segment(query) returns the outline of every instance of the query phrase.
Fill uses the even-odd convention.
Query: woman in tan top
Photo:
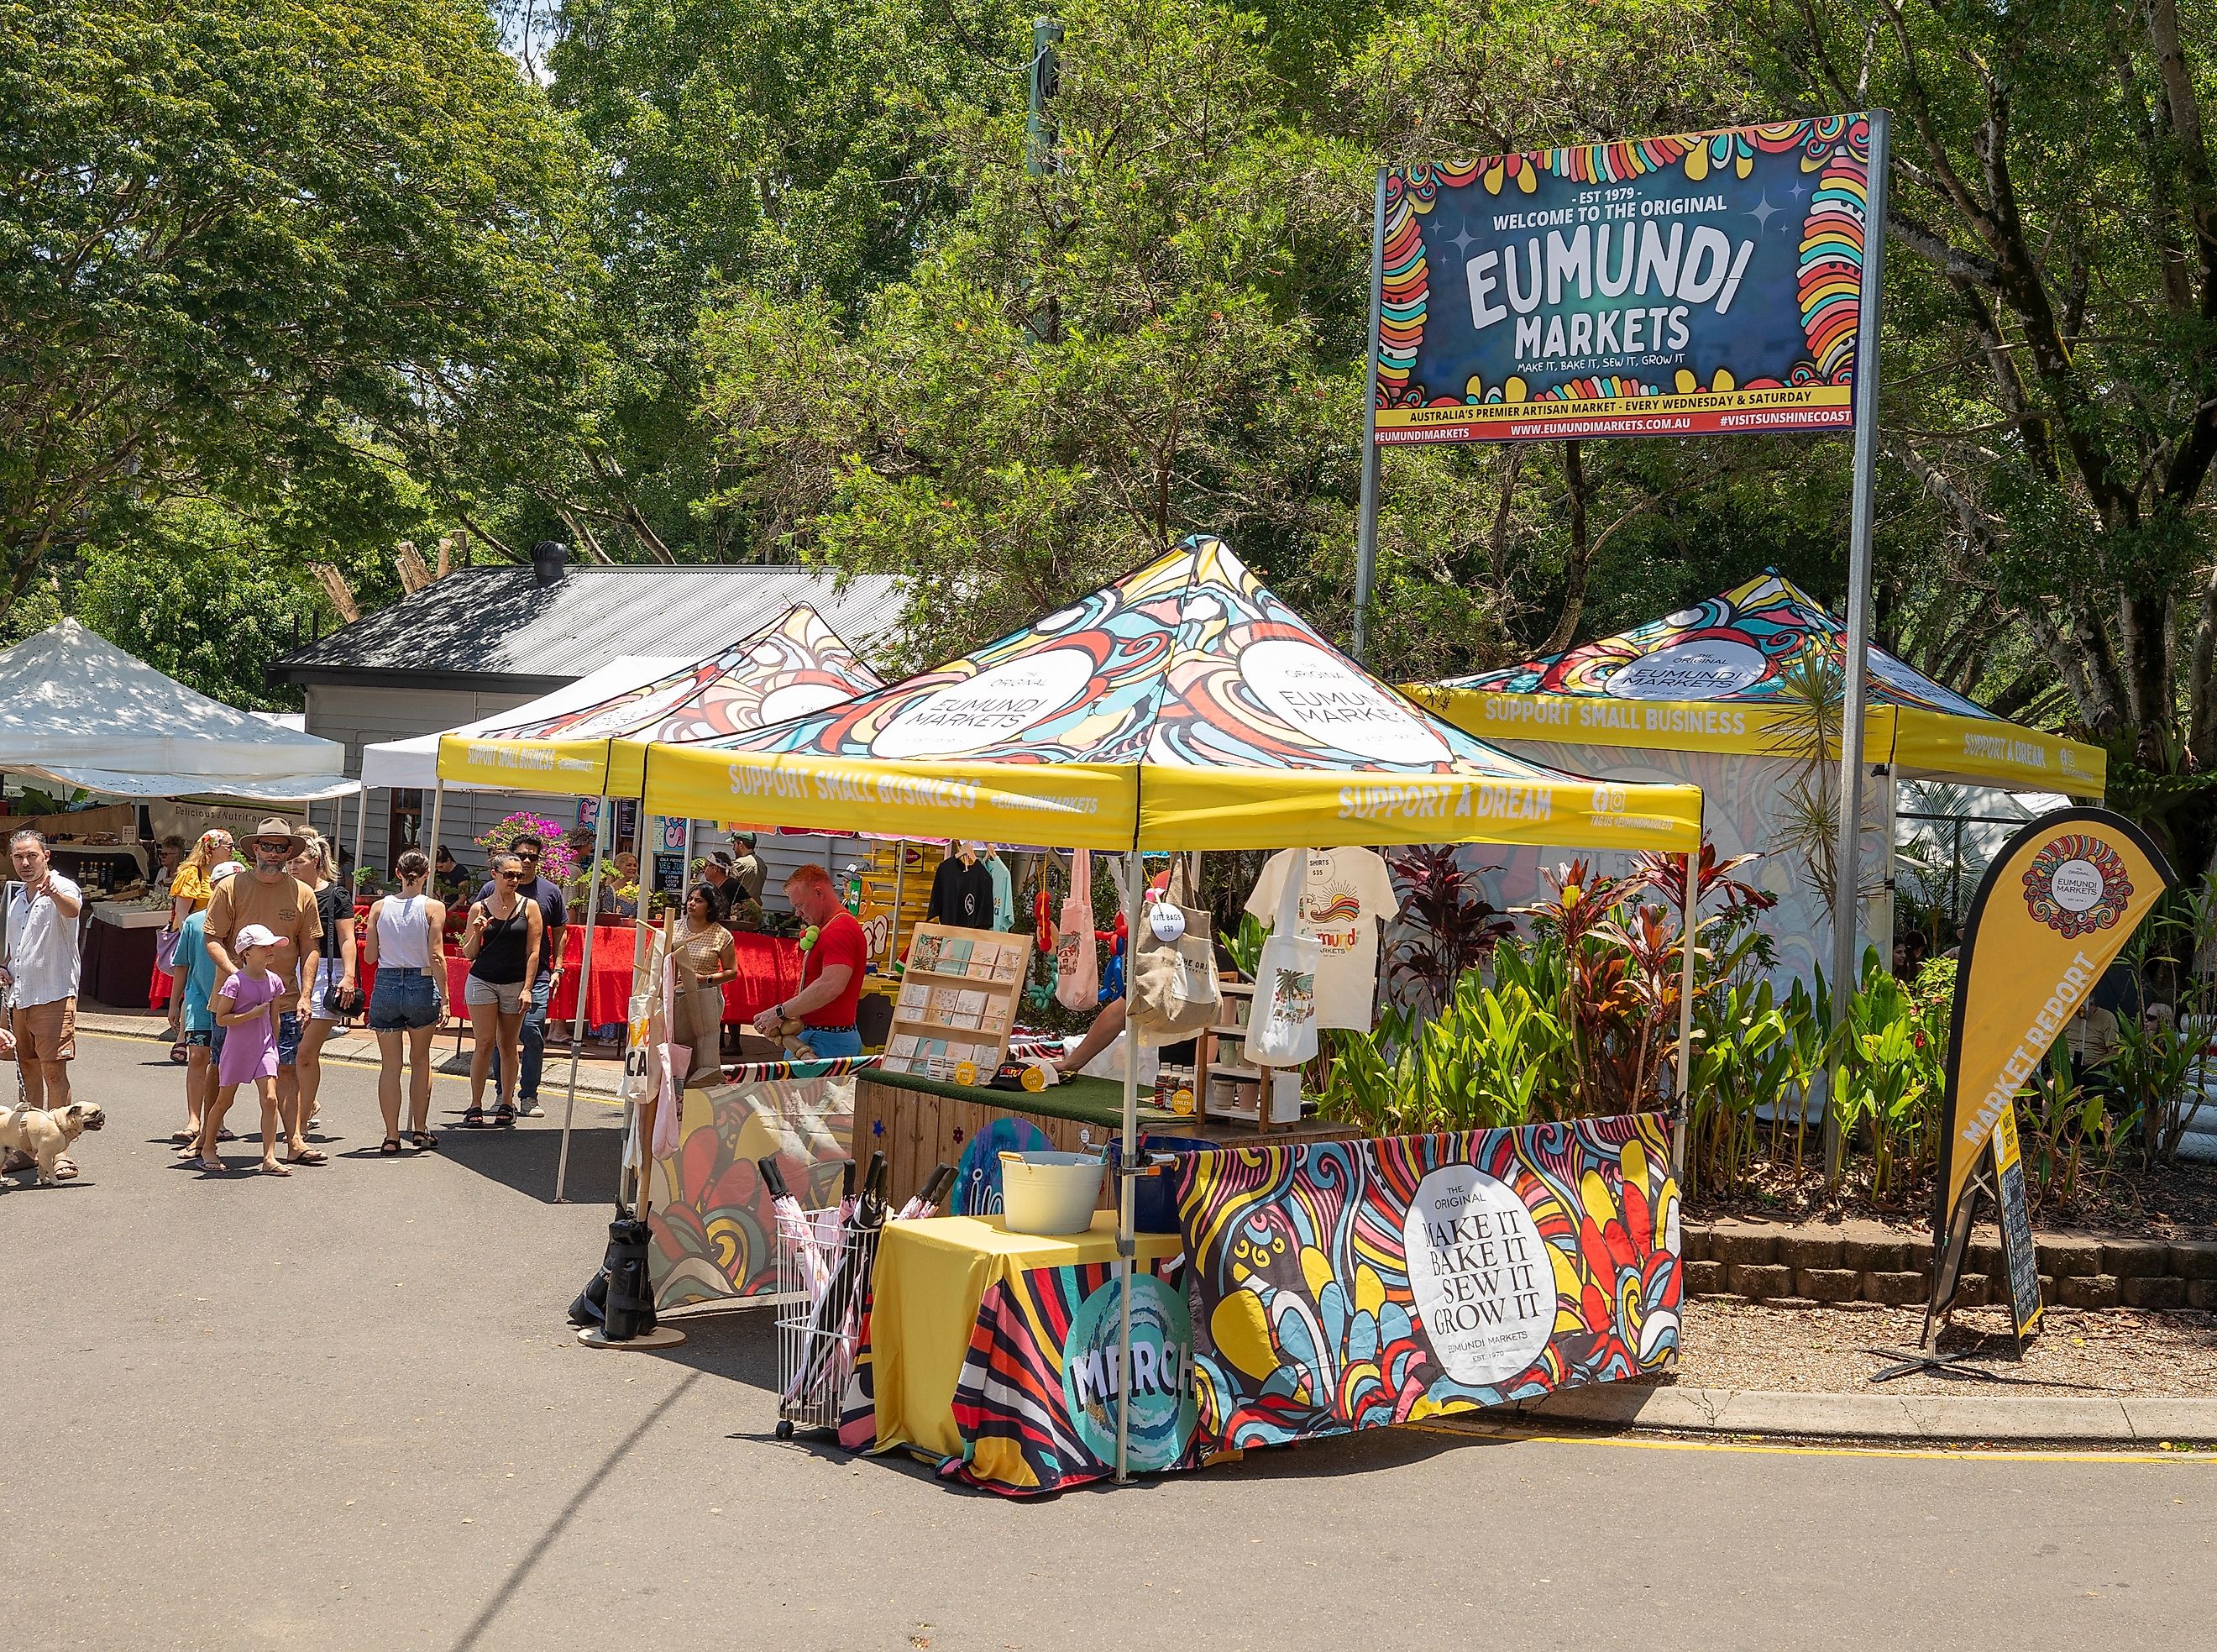
[[[675,939],[674,960],[680,980],[680,998],[672,1027],[674,1039],[688,1043],[693,1051],[688,1082],[711,1081],[720,1075],[721,1032],[724,1006],[722,985],[736,978],[736,947],[731,933],[715,917],[716,901],[712,888],[700,882],[688,894],[684,918]]]

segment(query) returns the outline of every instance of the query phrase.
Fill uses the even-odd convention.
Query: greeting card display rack
[[[1004,1059],[1029,972],[1034,943],[1028,934],[1010,934],[929,923],[916,925],[891,1023],[882,1068],[949,1082],[985,1083]],[[974,1071],[966,1080],[959,1074],[966,1064]]]

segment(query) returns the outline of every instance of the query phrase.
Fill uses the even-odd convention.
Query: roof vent
[[[541,587],[552,586],[563,582],[569,547],[559,541],[545,540],[533,544],[530,552],[535,585]]]

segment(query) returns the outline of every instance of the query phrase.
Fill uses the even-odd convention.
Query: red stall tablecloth
[[[724,987],[726,1024],[745,1023],[774,1004],[799,992],[802,962],[797,941],[752,933],[734,935],[738,977]],[[635,933],[633,928],[601,926],[595,931],[592,977],[586,1000],[586,1020],[589,1027],[619,1024],[627,1020]],[[549,1021],[564,1024],[574,1021],[584,946],[584,927],[572,925],[565,931],[565,970],[549,1005]],[[451,1013],[465,1017],[464,984],[470,965],[456,950],[448,952],[448,1004]]]

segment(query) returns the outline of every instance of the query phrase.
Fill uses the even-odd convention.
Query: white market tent
[[[355,792],[358,783],[344,774],[344,748],[336,742],[281,726],[206,696],[136,659],[71,618],[0,652],[0,772],[30,774],[89,791],[126,799],[210,797],[269,803],[312,801]]]

